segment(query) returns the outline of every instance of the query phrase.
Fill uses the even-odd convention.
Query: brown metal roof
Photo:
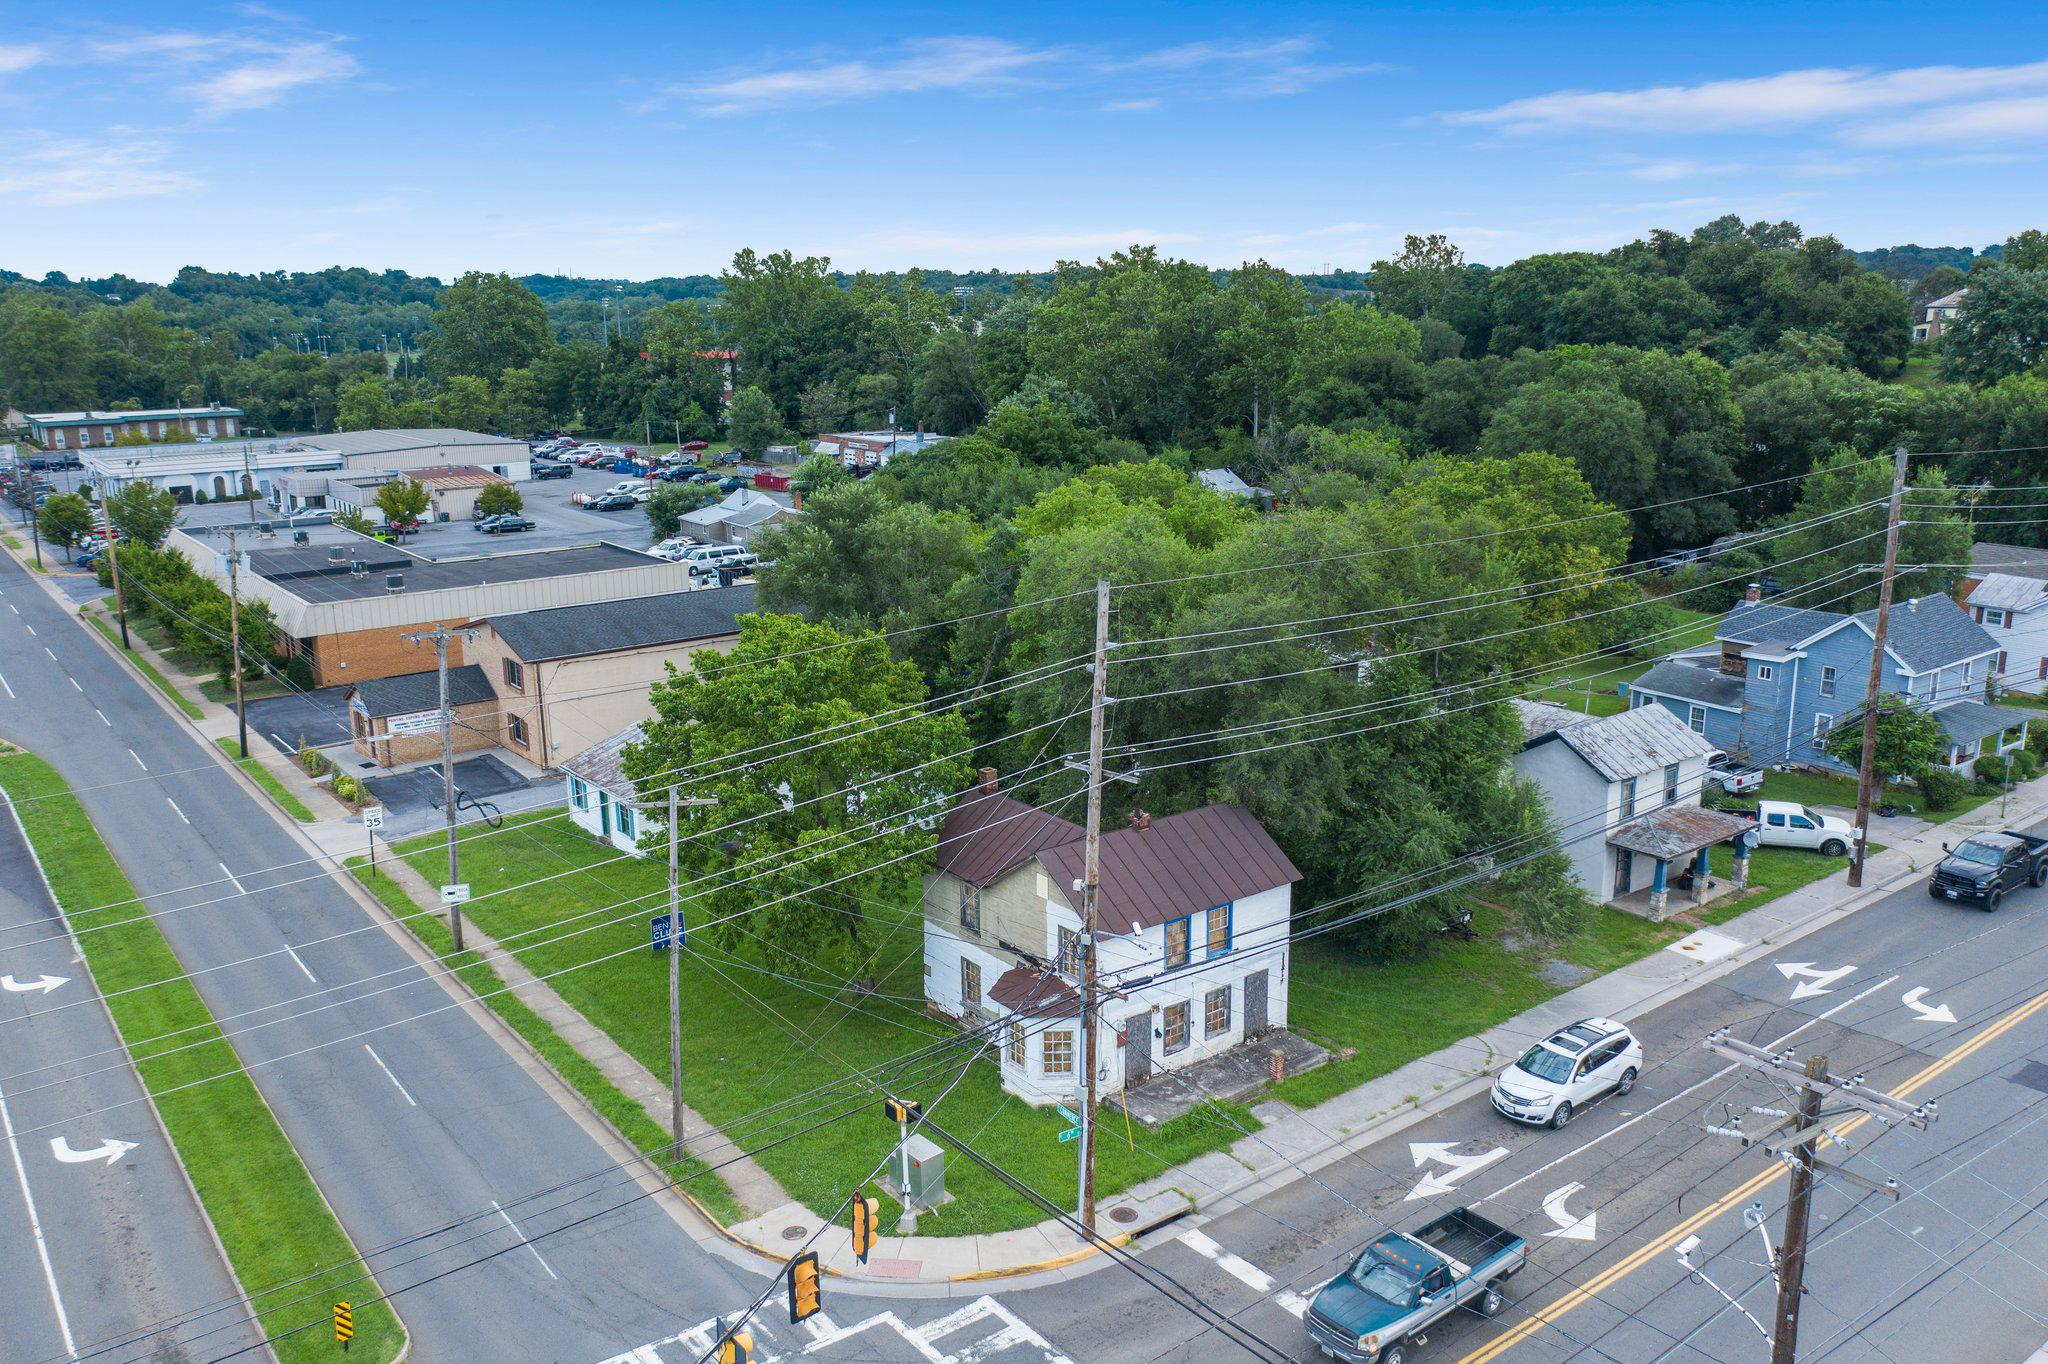
[[[1617,828],[1607,838],[1608,844],[1669,861],[1731,838],[1750,828],[1754,821],[1746,816],[1694,806],[1665,806]]]
[[[1080,826],[1000,793],[978,789],[957,801],[942,823],[935,858],[936,868],[982,887],[1042,849],[1081,839],[1085,833]]]
[[[1073,989],[1061,978],[1048,972],[1019,965],[1004,972],[988,990],[986,997],[1018,1014],[1060,1017],[1077,1013],[1080,1001]]]
[[[1301,875],[1257,819],[1235,804],[1213,804],[1193,811],[1152,819],[1146,829],[1122,828],[1103,833],[1100,851],[1102,881],[1098,899],[1098,922],[1102,932],[1120,935],[1150,927],[1301,879]],[[1039,851],[1038,858],[1062,889],[1083,875],[1084,846],[1079,840]]]

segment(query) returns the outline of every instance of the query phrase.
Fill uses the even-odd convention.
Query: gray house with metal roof
[[[2002,689],[2040,695],[2048,691],[2048,550],[1986,543],[1972,547],[1973,573],[1957,588],[1957,596],[1974,620],[1985,628],[1999,646],[1994,668]]]
[[[1662,705],[1717,747],[1756,767],[1804,766],[1845,771],[1821,746],[1832,729],[1860,712],[1867,691],[1876,612],[1842,613],[1751,601],[1740,603],[1721,620],[1711,648],[1676,653],[1654,665],[1625,688],[1631,707]],[[2010,726],[1986,729],[1997,717],[1984,705],[1998,669],[1999,642],[1950,597],[1932,595],[1895,603],[1890,616],[1879,689],[1905,698],[1940,722],[1950,741],[1946,765],[1969,776],[1980,753],[2005,752],[2025,741],[2023,716]]]

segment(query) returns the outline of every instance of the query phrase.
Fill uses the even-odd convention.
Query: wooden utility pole
[[[680,999],[680,963],[682,954],[683,934],[679,888],[679,808],[717,805],[717,797],[679,798],[678,785],[672,782],[667,791],[667,839],[668,849],[667,882],[669,973],[668,987],[671,1099],[671,1134],[674,1158],[680,1160],[684,1150]]]
[[[465,629],[451,630],[438,624],[432,632],[405,633],[404,638],[413,643],[432,642],[436,648],[439,701],[439,718],[442,740],[443,803],[445,820],[448,878],[443,893],[448,902],[448,925],[455,952],[464,951],[460,900],[455,898],[455,887],[460,886],[459,857],[456,829],[457,824],[456,793],[453,773],[454,759],[452,710],[449,691],[448,644],[454,638],[469,639],[473,632]]]
[[[1800,1306],[1803,1294],[1813,1180],[1813,1168],[1823,1094],[1812,1082],[1827,1075],[1827,1058],[1814,1056],[1805,1064],[1808,1083],[1801,1088],[1795,1131],[1809,1134],[1792,1148],[1790,1192],[1778,1268],[1778,1297],[1772,1337],[1772,1364],[1795,1364]]]
[[[120,627],[122,649],[132,650],[130,642],[114,527],[108,507],[105,480],[103,476],[96,480],[104,546],[110,565]]]
[[[229,558],[228,562],[230,603],[231,665],[238,722],[239,756],[246,760],[249,756],[242,660],[239,631],[238,576],[239,557],[237,533],[231,529],[229,533]]]
[[[1858,888],[1863,884],[1874,783],[1875,751],[1884,664],[1884,651],[1894,591],[1901,527],[1902,503],[1907,471],[1908,453],[1902,446],[1896,451],[1882,572],[1865,696],[1852,862],[1847,873],[1847,885]]]
[[[1086,1235],[1095,1233],[1095,1122],[1099,1011],[1096,940],[1100,873],[1100,851],[1107,667],[1109,644],[1110,586],[1107,580],[1098,580],[1096,591],[1096,624],[1091,683],[1083,890],[1082,997],[1084,1089],[1080,1109],[1080,1171],[1079,1216]]]

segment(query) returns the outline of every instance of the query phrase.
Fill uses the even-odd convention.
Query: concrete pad
[[[1741,940],[1707,929],[1702,929],[1676,942],[1666,945],[1665,951],[1679,954],[1691,960],[1707,962],[1717,961],[1738,951],[1745,945]]]

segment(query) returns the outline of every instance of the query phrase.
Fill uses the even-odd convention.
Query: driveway
[[[295,755],[303,744],[321,748],[349,741],[350,735],[344,686],[335,685],[304,692],[250,700],[246,706],[249,727],[287,754]]]
[[[387,776],[366,778],[365,786],[385,809],[384,838],[395,841],[440,827],[445,823],[441,808],[443,782],[439,766],[430,764]],[[559,783],[553,779],[529,780],[496,755],[487,753],[456,762],[454,775],[458,793],[495,806],[504,814],[533,807],[559,793]]]

